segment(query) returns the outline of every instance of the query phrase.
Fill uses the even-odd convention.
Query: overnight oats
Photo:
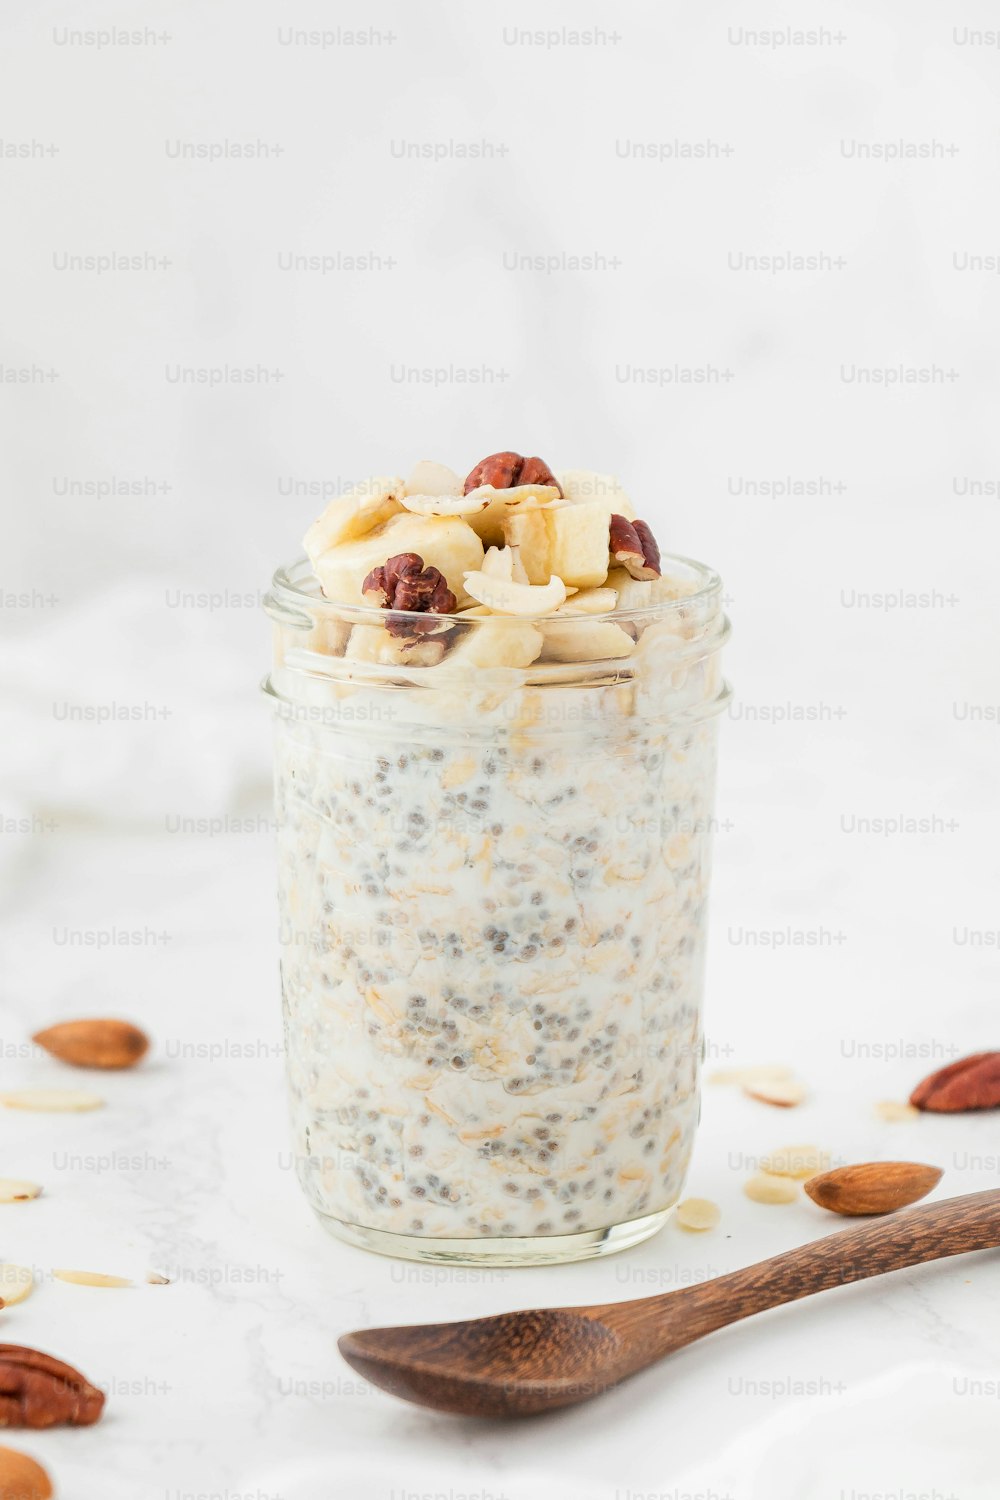
[[[699,1111],[698,1078],[717,716],[726,699],[719,654],[727,633],[718,575],[689,559],[660,555],[654,536],[614,478],[584,471],[552,472],[542,460],[502,452],[480,462],[465,480],[439,463],[419,462],[409,478],[376,478],[331,502],[305,535],[306,560],[276,573],[267,606],[275,625],[275,662],[266,686],[275,710],[282,984],[296,1168],[309,1201],[331,1231],[359,1245],[402,1257],[484,1264],[529,1264],[593,1256],[638,1242],[663,1224],[683,1185]]]

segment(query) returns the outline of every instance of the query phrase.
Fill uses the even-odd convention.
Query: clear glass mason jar
[[[282,992],[296,1165],[305,1194],[325,1225],[341,1239],[408,1259],[494,1265],[536,1264],[598,1256],[639,1242],[662,1226],[682,1189],[699,1112],[702,997],[718,713],[728,699],[719,657],[728,632],[718,575],[697,562],[667,556],[665,602],[600,620],[620,633],[595,632],[593,615],[531,621],[471,615],[448,621],[400,662],[378,660],[386,612],[325,601],[305,561],[277,573],[266,605],[275,625],[274,665],[265,685],[275,712]],[[505,633],[545,627],[548,658],[519,670],[503,665]]]

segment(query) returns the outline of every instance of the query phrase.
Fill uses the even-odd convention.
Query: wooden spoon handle
[[[599,1309],[602,1322],[628,1333],[634,1344],[647,1344],[647,1357],[653,1360],[714,1330],[758,1312],[832,1288],[951,1255],[1000,1247],[1000,1190],[989,1190],[927,1205],[854,1226],[740,1270],[683,1290]]]

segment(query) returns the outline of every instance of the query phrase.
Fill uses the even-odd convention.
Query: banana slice
[[[551,512],[547,517],[550,543],[549,564],[555,574],[581,589],[605,585],[609,565],[609,540],[611,509],[603,499],[584,502]]]
[[[352,632],[344,655],[347,660],[393,666],[426,667],[437,665],[445,656],[446,644],[442,636],[423,637],[409,643],[390,635],[383,625],[355,625]]]
[[[469,594],[497,614],[520,616],[536,616],[550,613],[564,603],[567,597],[566,587],[561,578],[554,575],[544,587],[506,580],[478,571],[465,574],[465,587]]]
[[[591,500],[553,508],[513,512],[504,521],[504,532],[508,544],[517,547],[531,583],[543,583],[553,574],[582,589],[604,585],[608,570],[611,509],[605,500]]]
[[[588,614],[593,615],[609,613],[615,609],[618,598],[618,591],[613,587],[596,587],[588,589],[579,590],[556,613],[568,615]]]
[[[607,584],[618,591],[618,599],[615,607],[618,611],[643,609],[671,601],[682,596],[676,585],[666,576],[653,580],[637,580],[632,578],[625,568],[614,567],[608,572]]]
[[[316,616],[311,627],[300,643],[303,649],[330,656],[342,656],[351,631],[351,625],[347,621]]]
[[[486,551],[480,572],[487,576],[502,581],[513,582],[513,552],[509,546],[490,546]]]
[[[430,460],[422,460],[417,463],[406,481],[404,498],[421,495],[426,496],[462,496],[463,482],[460,476],[448,467]]]
[[[516,510],[508,514],[503,523],[504,536],[508,546],[516,546],[528,579],[532,584],[545,583],[555,570],[550,566],[551,544],[550,523],[553,512],[540,509],[527,510]]]
[[[567,501],[576,504],[592,501],[599,501],[606,505],[609,512],[621,515],[630,521],[636,520],[636,512],[628,496],[614,476],[585,470],[562,471],[556,475]]]
[[[576,662],[623,658],[631,654],[635,647],[635,641],[625,630],[613,622],[592,620],[582,616],[575,621],[543,626],[544,640],[542,659],[561,662]]]
[[[479,569],[483,559],[482,542],[466,521],[458,517],[420,516],[402,510],[368,535],[332,548],[314,561],[314,568],[326,597],[342,603],[363,604],[362,584],[368,573],[394,555],[411,551],[421,557],[425,566],[434,566],[443,574],[459,605],[469,602],[463,583],[464,572]]]
[[[534,662],[542,652],[543,638],[541,630],[530,624],[513,618],[484,619],[465,631],[451,646],[440,665],[429,669],[426,676],[429,681],[454,678],[467,684],[475,681],[472,672],[492,668],[524,668]]]
[[[482,486],[469,492],[466,498],[470,499],[474,496],[488,501],[487,505],[478,513],[470,516],[469,523],[486,543],[502,545],[505,541],[504,522],[513,512],[563,504],[557,486],[534,485],[530,484],[499,490],[491,486]]]
[[[353,487],[331,501],[306,532],[303,543],[306,552],[315,569],[319,557],[331,548],[364,535],[400,511],[405,482],[396,476],[371,478]]]

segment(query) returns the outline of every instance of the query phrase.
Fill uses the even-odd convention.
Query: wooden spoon
[[[1000,1190],[991,1190],[927,1205],[848,1229],[710,1281],[665,1294],[624,1302],[569,1308],[525,1310],[459,1322],[360,1330],[343,1335],[338,1346],[347,1362],[373,1384],[412,1402],[461,1415],[510,1417],[534,1414],[584,1402],[704,1335],[763,1310],[839,1286],[944,1257],[1000,1246]]]

